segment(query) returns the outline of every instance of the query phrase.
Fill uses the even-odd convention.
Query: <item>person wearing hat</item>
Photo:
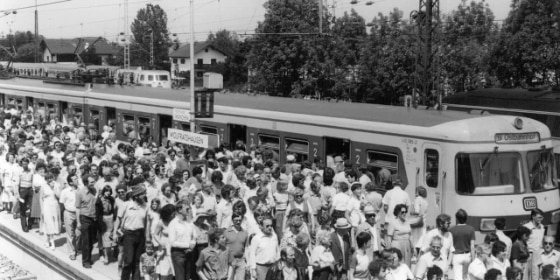
[[[123,261],[121,277],[122,280],[134,279],[138,279],[140,274],[139,267],[140,256],[144,253],[146,238],[146,230],[148,208],[147,203],[146,190],[144,186],[144,179],[141,177],[134,177],[129,184],[131,187],[131,200],[126,202],[122,209],[119,209],[117,222],[115,228],[117,235],[122,235],[123,245]]]
[[[381,242],[379,228],[376,224],[376,217],[377,213],[375,209],[372,205],[368,204],[364,207],[365,222],[361,223],[357,228],[356,233],[358,234],[362,232],[366,232],[370,234],[372,238],[371,241],[372,246],[369,247],[367,251],[369,257],[377,256],[381,248]]]
[[[349,233],[351,226],[346,218],[338,218],[334,226],[335,232],[331,233],[331,251],[335,260],[337,271],[338,279],[346,278],[349,267],[349,262],[351,247],[350,242],[350,238]]]

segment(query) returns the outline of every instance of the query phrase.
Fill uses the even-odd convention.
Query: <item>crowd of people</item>
[[[385,169],[372,171],[347,164],[344,155],[329,155],[324,161],[317,159],[312,162],[291,154],[280,164],[277,152],[257,146],[248,147],[240,140],[231,147],[226,144],[214,149],[200,149],[175,143],[156,144],[147,139],[132,139],[129,143],[116,143],[111,126],[99,131],[82,123],[61,123],[55,119],[43,124],[26,114],[10,108],[0,111],[0,161],[2,210],[20,220],[23,233],[37,229],[45,238],[45,246],[53,250],[66,250],[71,260],[81,259],[82,266],[90,269],[94,261],[117,262],[121,279],[284,280],[324,279],[377,280],[437,280],[448,277],[457,280],[542,280],[558,279],[560,253],[554,249],[554,238],[545,234],[542,210],[532,209],[529,222],[517,228],[515,243],[504,233],[506,220],[498,217],[494,223],[496,230],[486,235],[484,243],[475,244],[475,229],[467,224],[468,213],[461,209],[456,212],[454,226],[450,215],[440,214],[436,219],[434,228],[427,227],[426,215],[429,207],[426,188],[416,186],[415,197],[410,197],[401,181]],[[56,248],[55,238],[63,234],[66,240],[65,248]],[[93,249],[98,249],[99,259],[92,258]]]

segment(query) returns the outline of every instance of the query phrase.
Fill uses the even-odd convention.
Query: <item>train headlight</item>
[[[551,222],[552,224],[556,224],[556,223],[560,222],[560,210],[558,211],[552,212],[551,218]]]
[[[514,123],[514,127],[519,130],[521,130],[523,127],[523,120],[521,118],[517,117],[516,119],[515,117]]]
[[[495,224],[494,226],[495,218],[482,218],[480,224],[480,231],[483,232],[490,231],[494,231],[495,229]]]

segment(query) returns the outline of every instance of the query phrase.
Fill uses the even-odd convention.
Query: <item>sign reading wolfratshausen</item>
[[[205,148],[209,148],[209,139],[208,135],[199,134],[185,131],[177,129],[169,128],[168,131],[168,140],[194,146]]]

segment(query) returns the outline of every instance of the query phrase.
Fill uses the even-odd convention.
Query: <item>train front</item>
[[[455,169],[452,176],[447,176],[454,184],[454,190],[446,187],[443,191],[444,199],[450,199],[444,203],[443,212],[453,215],[457,209],[463,208],[469,212],[468,223],[477,229],[477,240],[481,240],[484,235],[495,230],[494,222],[499,216],[506,219],[506,230],[514,231],[521,225],[530,221],[530,210],[538,208],[544,212],[544,223],[548,235],[556,236],[558,222],[560,221],[560,195],[558,187],[558,179],[550,131],[545,125],[532,119],[507,116],[487,116],[472,119],[454,127],[465,140],[446,154],[449,163],[453,162]]]

